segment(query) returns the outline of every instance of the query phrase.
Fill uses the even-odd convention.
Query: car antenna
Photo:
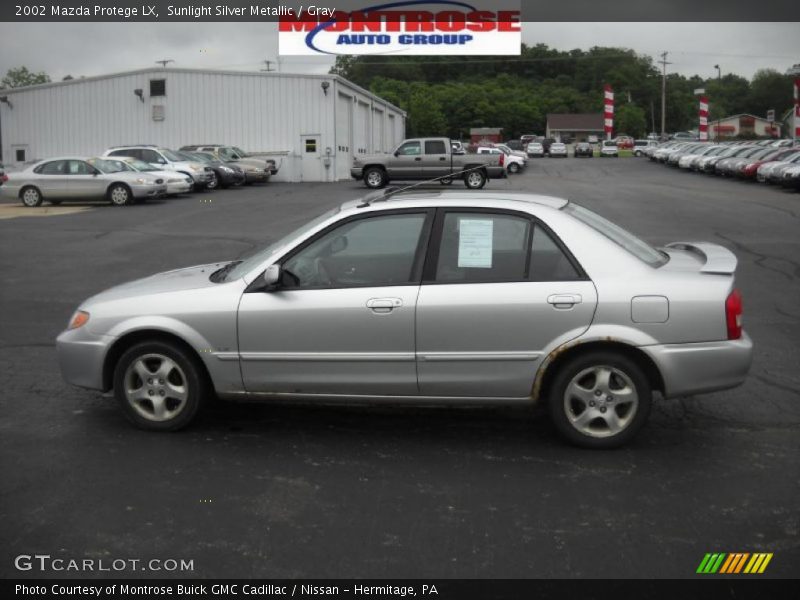
[[[417,183],[402,187],[395,186],[386,188],[365,196],[362,200],[361,204],[357,205],[357,208],[369,207],[373,203],[386,201],[392,196],[420,186],[447,179],[453,179],[457,176],[467,173],[474,170],[483,168],[485,165],[478,165],[467,169],[442,176],[418,182]]]

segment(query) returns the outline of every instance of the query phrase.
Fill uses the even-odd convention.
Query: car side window
[[[70,160],[68,163],[67,173],[71,175],[92,175],[96,173],[96,171],[92,166],[87,163],[83,161],[74,160]]]
[[[39,174],[52,175],[61,175],[65,173],[66,161],[51,161],[34,170]]]
[[[512,215],[470,212],[461,213],[449,212],[444,217],[435,275],[435,282],[456,283],[507,281],[525,281],[530,242],[531,219]]]
[[[417,142],[407,142],[403,144],[398,148],[397,153],[398,156],[417,156],[421,154],[421,147],[420,142],[416,141]]]
[[[140,150],[142,158],[145,162],[161,164],[165,164],[166,161],[156,151],[147,149]]]
[[[445,142],[438,140],[431,140],[425,142],[425,155],[433,155],[446,154],[446,147]]]
[[[531,255],[528,276],[531,281],[572,281],[582,279],[581,275],[567,256],[551,236],[542,226],[537,224],[534,229],[531,250]]]
[[[335,288],[402,285],[412,283],[414,278],[414,265],[420,238],[426,218],[426,213],[412,213],[369,217],[350,221],[326,233],[298,252],[283,263],[283,285],[288,288]]]

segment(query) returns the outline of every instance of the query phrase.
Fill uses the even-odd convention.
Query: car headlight
[[[193,171],[195,171],[196,172],[201,170],[201,168],[196,166],[190,166],[189,168]]]
[[[155,185],[155,180],[151,180],[143,178],[139,178],[135,180],[136,183],[142,185]]]
[[[78,310],[72,316],[68,325],[68,329],[71,330],[76,329],[81,327],[87,323],[90,317],[89,313],[85,311]]]
[[[220,170],[226,173],[232,173],[233,171],[234,170],[226,166],[222,166],[221,165]]]

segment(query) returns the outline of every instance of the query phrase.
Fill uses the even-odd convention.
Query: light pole
[[[719,65],[720,64],[714,65],[714,67],[717,71],[718,73],[718,83],[721,83],[721,69]]]

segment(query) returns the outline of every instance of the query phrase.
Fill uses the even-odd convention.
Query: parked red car
[[[625,135],[618,135],[615,139],[618,149],[632,149],[634,146],[634,140],[632,137]]]
[[[739,175],[747,179],[756,179],[758,168],[762,165],[769,162],[786,160],[794,154],[800,152],[800,148],[791,148],[787,149],[781,149],[760,159],[760,160],[748,163],[741,168]]]

